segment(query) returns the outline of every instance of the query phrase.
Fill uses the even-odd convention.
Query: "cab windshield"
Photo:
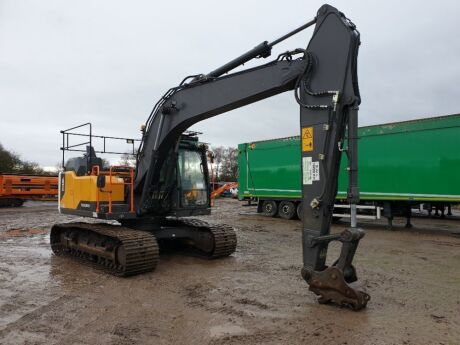
[[[180,188],[182,205],[186,207],[188,206],[201,205],[206,205],[208,202],[207,190],[202,163],[201,153],[197,151],[183,150],[179,150],[178,164],[181,184]]]

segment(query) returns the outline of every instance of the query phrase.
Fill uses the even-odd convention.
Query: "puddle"
[[[248,332],[245,328],[229,323],[225,324],[218,325],[211,327],[210,332],[211,337],[219,337],[231,335],[240,335],[248,333]]]

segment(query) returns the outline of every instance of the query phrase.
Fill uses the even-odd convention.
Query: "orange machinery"
[[[26,175],[0,174],[0,207],[18,207],[22,205],[25,200],[31,200],[52,201],[57,200],[58,192],[58,176],[42,176]]]
[[[207,153],[207,155],[211,168],[212,183],[211,200],[211,206],[214,206],[214,199],[218,197],[225,191],[233,188],[237,188],[238,186],[238,182],[232,182],[226,183],[218,188],[214,189],[215,183],[215,175],[213,170],[213,166],[215,157],[213,152],[209,150]]]
[[[211,198],[214,199],[222,194],[224,191],[229,190],[233,188],[237,188],[238,187],[238,183],[236,182],[231,182],[225,184],[211,192]]]

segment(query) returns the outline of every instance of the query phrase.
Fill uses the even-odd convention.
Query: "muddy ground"
[[[130,278],[118,278],[53,255],[49,249],[48,230],[52,223],[76,219],[58,215],[54,204],[28,203],[20,209],[0,209],[0,344],[349,344],[460,344],[460,221],[420,218],[413,219],[414,229],[403,229],[403,221],[396,222],[397,231],[387,231],[383,222],[362,224],[368,231],[357,252],[356,265],[361,284],[372,296],[366,310],[359,312],[318,304],[300,276],[301,260],[300,222],[266,218],[255,214],[255,208],[242,207],[236,200],[219,200],[212,216],[204,218],[212,222],[222,222],[236,227],[239,243],[235,256],[215,261],[205,261],[172,253],[163,254],[157,271]],[[345,228],[344,224],[334,225],[334,232]],[[330,253],[337,255],[338,247],[332,246]]]

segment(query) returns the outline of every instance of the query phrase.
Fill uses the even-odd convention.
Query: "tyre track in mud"
[[[418,344],[456,344],[460,338],[460,279],[459,254],[460,238],[454,234],[459,228],[458,223],[436,219],[414,218],[415,229],[402,229],[403,222],[396,222],[397,231],[386,231],[383,223],[367,225],[367,233],[357,252],[356,263],[360,284],[368,289],[372,297],[367,309],[358,313],[335,307],[318,305],[300,276],[301,259],[300,222],[265,218],[254,214],[255,209],[243,208],[235,200],[217,200],[213,215],[202,220],[231,225],[236,228],[239,246],[233,256],[222,260],[210,261],[191,258],[172,252],[162,253],[158,267],[154,272],[125,279],[116,278],[52,255],[45,234],[36,234],[26,230],[38,228],[46,232],[51,224],[64,221],[52,205],[45,210],[40,206],[37,218],[32,206],[22,211],[0,213],[0,266],[0,343],[5,344],[153,344],[306,344]],[[338,254],[339,248],[333,245],[329,252],[333,256]],[[333,231],[341,231],[347,224],[338,224]],[[436,230],[441,223],[442,234]]]

